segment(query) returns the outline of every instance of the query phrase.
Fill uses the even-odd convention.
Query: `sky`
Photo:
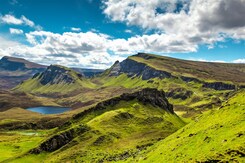
[[[21,57],[31,61],[46,65],[53,64],[59,64],[70,67],[91,68],[95,68],[104,69],[109,67],[117,60],[121,61],[129,56],[142,52],[155,54],[189,60],[219,62],[241,63],[245,63],[245,0],[133,0],[29,0],[0,0],[0,57],[5,56]]]

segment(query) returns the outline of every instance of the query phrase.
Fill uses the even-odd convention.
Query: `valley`
[[[245,64],[217,63],[190,61],[143,53],[139,53],[129,57],[121,62],[117,61],[108,70],[67,68],[61,65],[42,66],[22,59],[3,57],[0,62],[1,74],[8,74],[9,78],[1,77],[0,112],[0,149],[6,154],[0,157],[0,162],[85,162],[171,162],[175,161],[180,162],[243,162],[245,154],[245,132],[245,106],[244,102],[245,96]],[[26,110],[35,107],[53,107],[58,108],[62,107],[71,108],[71,110],[56,114],[42,114]],[[13,76],[19,80],[12,80]]]

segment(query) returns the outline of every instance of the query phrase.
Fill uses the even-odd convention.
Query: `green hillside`
[[[245,90],[242,90],[233,97],[217,110],[213,110],[197,118],[196,117],[196,121],[189,124],[184,127],[157,144],[149,148],[147,152],[144,153],[137,159],[141,162],[244,162],[245,160],[245,101]]]
[[[70,160],[95,162],[104,161],[109,161],[124,160],[130,157],[135,156],[141,151],[178,130],[186,124],[178,116],[171,111],[171,103],[169,105],[162,92],[151,89],[147,89],[137,92],[134,94],[125,94],[115,98],[100,103],[95,107],[91,108],[85,112],[77,115],[73,120],[54,132],[54,135],[45,140],[41,145],[30,152],[31,153],[39,153],[37,154],[28,154],[12,160],[14,162],[26,162],[32,160],[34,158],[43,157],[40,161],[51,162],[65,162]],[[156,105],[152,103],[148,100],[159,101]],[[39,160],[35,160],[36,163]]]
[[[150,54],[140,53],[136,55],[129,57],[129,59],[142,63],[149,65],[149,66],[159,70],[163,70],[169,72],[170,72],[177,76],[183,76],[192,77],[196,78],[200,80],[215,81],[224,81],[236,83],[245,83],[245,65],[243,64],[221,63],[203,62],[184,60],[167,57],[154,55]]]
[[[62,94],[68,94],[74,91],[77,91],[83,88],[93,88],[95,85],[88,80],[90,79],[87,79],[75,71],[66,67],[57,65],[50,65],[43,73],[39,73],[35,75],[31,78],[25,81],[24,82],[13,89],[15,91],[21,92],[25,92],[37,94],[51,94],[55,93]],[[50,80],[50,81],[46,83],[41,82],[46,80]],[[49,79],[51,78],[52,80]]]

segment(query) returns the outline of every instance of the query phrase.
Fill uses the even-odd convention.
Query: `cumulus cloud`
[[[145,29],[152,29],[159,30],[160,32],[170,36],[176,35],[183,40],[175,40],[178,41],[186,41],[191,43],[195,42],[197,45],[202,44],[214,44],[215,42],[224,40],[224,38],[229,37],[239,39],[245,39],[245,4],[245,0],[205,0],[160,0],[142,1],[126,0],[122,1],[114,0],[104,0],[104,13],[113,21],[117,21],[124,22],[129,25],[135,25]]]
[[[137,36],[126,39],[116,39],[102,33],[88,32],[82,32],[76,33],[70,32],[66,32],[62,34],[54,33],[46,31],[33,31],[25,34],[27,40],[32,46],[19,45],[10,47],[5,50],[5,54],[19,57],[23,57],[27,59],[41,63],[55,63],[62,64],[68,66],[73,66],[101,68],[105,68],[113,64],[117,60],[123,60],[126,56],[134,54],[140,51],[143,52],[183,52],[196,51],[197,48],[196,45],[188,42],[176,41],[176,36],[171,37],[170,35],[160,34]]]
[[[117,0],[103,0],[104,5],[103,10],[104,14],[113,21],[117,21],[125,23],[130,26],[134,25],[146,30],[151,29],[157,33],[149,34],[137,35],[126,39],[122,38],[114,38],[95,30],[88,32],[81,32],[79,28],[70,28],[72,32],[67,32],[60,34],[47,31],[38,31],[30,32],[25,34],[27,40],[32,46],[21,45],[11,46],[4,49],[0,49],[5,54],[22,57],[36,62],[50,64],[55,63],[69,66],[99,68],[104,68],[110,66],[115,60],[121,60],[127,56],[140,52],[146,52],[162,54],[178,52],[179,53],[197,52],[199,45],[206,44],[210,49],[214,47],[216,42],[225,41],[226,38],[232,38],[238,40],[244,40],[245,38],[245,7],[245,0],[166,0],[151,0],[147,1],[139,0],[125,0],[121,1]],[[8,24],[36,26],[34,23],[25,17],[17,18],[12,15],[6,15],[1,17],[1,21]],[[244,59],[233,61],[236,62],[242,62]],[[132,32],[128,30],[124,32]]]
[[[11,34],[23,34],[23,30],[19,29],[11,28],[9,30]]]
[[[16,25],[25,25],[36,29],[41,30],[42,27],[38,25],[35,25],[35,23],[29,19],[22,15],[20,18],[16,18],[15,16],[10,14],[7,14],[3,16],[0,16],[0,22],[5,23],[3,24]]]

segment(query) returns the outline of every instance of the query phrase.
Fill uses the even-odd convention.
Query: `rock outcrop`
[[[214,89],[217,90],[235,90],[236,88],[236,86],[232,84],[229,84],[221,82],[215,82],[209,83],[205,82],[203,85],[203,87],[208,88]]]
[[[190,97],[193,93],[192,91],[187,90],[184,88],[176,88],[174,89],[170,89],[167,93],[166,91],[166,96],[169,97],[170,97],[174,99],[180,99],[185,100]]]
[[[174,114],[173,107],[173,105],[169,103],[165,95],[164,91],[160,91],[156,89],[152,88],[146,88],[139,91],[132,93],[125,93],[118,97],[112,98],[108,100],[98,103],[96,106],[77,114],[74,116],[73,117],[74,119],[78,119],[88,114],[89,113],[94,112],[98,110],[102,110],[106,109],[107,106],[114,106],[120,102],[121,101],[130,101],[136,99],[141,102],[145,104],[150,104],[156,107],[159,107],[163,109],[172,114]]]
[[[146,64],[135,61],[129,58],[121,62],[116,62],[112,67],[109,76],[118,76],[124,73],[125,73],[129,76],[127,77],[132,77],[136,76],[138,77],[142,76],[142,80],[147,80],[149,79],[158,77],[162,79],[163,78],[168,78],[172,77],[171,73],[165,71],[157,70],[153,68],[146,65]]]
[[[81,134],[89,130],[89,127],[85,126],[79,126],[81,127],[71,129],[58,134],[53,136],[47,140],[42,143],[41,144],[40,146],[31,150],[30,153],[37,154],[41,153],[42,151],[51,152],[52,152],[64,146],[70,142],[71,141],[79,134]]]
[[[37,78],[39,79],[41,84],[43,85],[50,84],[52,85],[53,84],[67,83],[68,84],[74,83],[76,79],[71,75],[71,73],[73,70],[60,66],[56,65],[52,65],[48,67],[43,73],[39,74],[39,73],[34,75],[33,78]],[[78,74],[77,74],[79,78],[83,76],[79,74]]]

